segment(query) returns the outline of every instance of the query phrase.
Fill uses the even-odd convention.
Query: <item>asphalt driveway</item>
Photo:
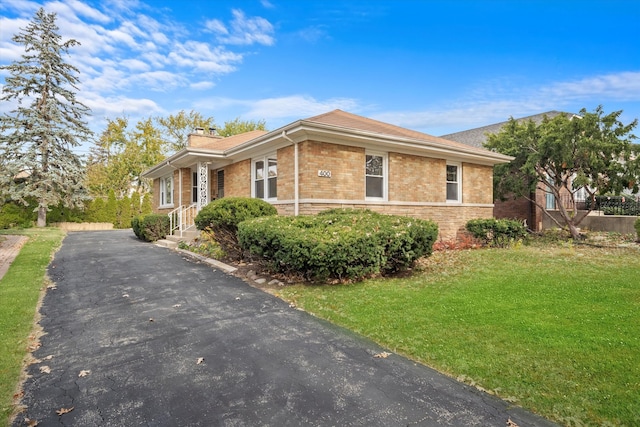
[[[192,260],[174,251],[138,241],[130,230],[69,233],[48,269],[56,288],[48,290],[41,310],[44,335],[34,356],[41,361],[28,367],[30,376],[24,386],[25,413],[20,414],[13,425],[24,425],[25,418],[38,421],[38,426],[491,426],[507,426],[509,419],[518,426],[553,426],[547,421],[397,355],[375,358],[386,349],[298,310],[236,278]]]

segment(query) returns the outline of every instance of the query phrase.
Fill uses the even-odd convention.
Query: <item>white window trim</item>
[[[256,176],[255,171],[255,167],[256,163],[262,161],[264,165],[264,179],[263,177],[264,193],[265,197],[261,200],[270,201],[277,201],[277,197],[273,197],[271,198],[267,197],[268,193],[268,179],[269,181],[268,172],[268,166],[269,160],[276,160],[276,166],[277,164],[277,152],[273,152],[268,154],[263,157],[253,158],[251,164],[251,197],[256,198],[255,186]],[[279,177],[276,175],[276,179]],[[276,168],[277,171],[277,165]]]
[[[159,208],[169,208],[174,207],[174,192],[175,188],[173,176],[173,173],[169,175],[160,178],[160,204]],[[166,194],[167,196],[166,189],[166,180],[170,178],[171,184],[171,203],[162,203],[163,199],[163,194],[165,200],[167,199]]]
[[[445,197],[447,203],[462,203],[462,164],[458,162],[453,162],[447,161],[445,166],[456,166],[457,170],[457,194],[458,198],[455,200],[446,198],[447,196],[446,186],[450,183],[447,181],[446,172],[445,168]]]
[[[372,201],[388,201],[388,184],[389,180],[388,171],[388,153],[384,152],[381,152],[365,150],[364,189],[365,200]],[[383,197],[370,197],[366,196],[366,155],[377,156],[381,156],[383,160]]]

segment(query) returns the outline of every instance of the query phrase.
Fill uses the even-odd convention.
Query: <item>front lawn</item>
[[[461,380],[488,391],[564,425],[640,425],[640,251],[638,247],[622,249],[559,244],[543,247],[520,246],[512,249],[494,249],[437,252],[423,263],[421,271],[410,278],[374,280],[348,285],[320,286],[297,285],[278,290],[281,297],[314,314],[366,336],[395,352],[424,363]]]
[[[9,416],[13,410],[13,395],[18,392],[17,388],[25,357],[29,350],[29,345],[35,345],[36,341],[30,335],[33,329],[37,303],[45,282],[46,269],[55,250],[59,247],[64,236],[64,232],[59,229],[52,228],[34,229],[20,230],[2,230],[2,234],[19,234],[28,236],[29,238],[5,275],[0,281],[0,426],[7,425]]]

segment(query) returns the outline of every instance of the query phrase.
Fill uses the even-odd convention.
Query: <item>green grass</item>
[[[548,248],[528,247],[451,252],[437,252],[424,263],[422,271],[410,278],[375,280],[349,285],[317,286],[292,286],[280,291],[280,296],[314,314],[362,334],[390,349],[506,399],[564,425],[640,425],[640,249],[586,248],[567,244]]]
[[[13,409],[13,395],[16,393],[24,359],[28,352],[29,337],[32,332],[37,303],[45,282],[46,268],[50,261],[53,253],[60,245],[64,232],[58,229],[47,228],[45,229],[1,230],[1,234],[19,234],[28,236],[29,238],[5,275],[0,281],[0,425],[7,425]]]

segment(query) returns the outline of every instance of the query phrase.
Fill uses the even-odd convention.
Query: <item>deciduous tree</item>
[[[0,101],[16,104],[13,110],[0,116],[0,156],[3,160],[3,170],[0,179],[0,190],[6,198],[26,204],[33,199],[37,200],[38,226],[45,226],[48,208],[62,203],[69,208],[83,203],[84,166],[80,158],[71,150],[93,136],[85,120],[90,109],[76,99],[79,69],[64,61],[64,57],[78,42],[72,39],[63,41],[58,33],[55,13],[48,13],[41,7],[26,27],[13,37],[14,42],[24,47],[24,53],[20,60],[0,68],[9,72]]]
[[[212,128],[216,127],[213,117],[205,117],[200,113],[192,110],[188,113],[182,110],[176,114],[165,117],[159,117],[154,120],[160,125],[159,129],[165,142],[168,152],[176,152],[186,147],[189,133],[194,132],[195,128],[200,127],[204,129]]]
[[[637,192],[639,175],[637,159],[633,142],[637,138],[631,133],[637,124],[637,119],[627,125],[619,121],[621,110],[606,115],[600,105],[593,113],[582,109],[578,115],[561,114],[551,119],[546,117],[539,125],[531,121],[519,122],[511,118],[499,133],[490,135],[484,147],[515,157],[512,162],[495,167],[494,192],[496,197],[514,196],[527,198],[540,208],[562,228],[567,228],[575,239],[579,238],[579,225],[592,208],[591,200],[595,194],[618,193],[625,189]],[[557,221],[549,214],[546,205],[540,203],[533,194],[537,190],[553,195],[558,202],[557,207],[562,221]],[[577,194],[587,194],[586,210],[578,210]]]
[[[225,122],[223,128],[218,130],[219,134],[224,137],[227,137],[251,131],[256,130],[266,130],[266,122],[263,120],[256,121],[248,120],[240,120],[240,118],[233,119],[235,120]]]

